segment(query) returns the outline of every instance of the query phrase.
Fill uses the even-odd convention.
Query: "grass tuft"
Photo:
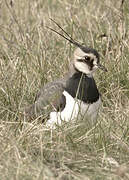
[[[11,1],[4,0],[0,2],[0,94],[0,140],[1,144],[0,149],[0,175],[1,179],[34,180],[46,179],[51,180],[55,179],[58,180],[91,180],[104,179],[111,180],[125,180],[129,179],[129,44],[129,2],[124,0],[119,1],[115,0],[103,1],[96,0],[86,1],[79,0],[49,1],[51,0]],[[58,77],[63,76],[72,57],[74,47],[60,37],[48,30],[45,26],[48,26],[58,30],[49,18],[56,20],[73,38],[81,42],[98,50],[101,56],[101,62],[108,68],[108,73],[97,72],[95,78],[99,89],[103,98],[103,106],[99,114],[98,121],[95,127],[90,127],[83,121],[75,124],[65,125],[54,131],[48,131],[41,124],[36,121],[30,123],[25,121],[20,112],[22,108],[34,101],[35,95],[44,84],[53,80]]]

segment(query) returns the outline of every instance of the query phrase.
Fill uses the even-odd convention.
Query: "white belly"
[[[91,119],[92,122],[96,120],[99,108],[101,103],[101,99],[99,98],[100,99],[96,102],[91,104],[90,105],[75,99],[65,91],[63,93],[64,97],[65,95],[66,101],[66,105],[63,111],[61,112],[51,112],[50,114],[50,118],[47,122],[46,125],[52,128],[56,127],[55,126],[55,124],[61,125],[61,122],[64,121],[68,122],[69,121],[75,121],[76,119],[77,118],[82,117],[83,119],[86,118]]]

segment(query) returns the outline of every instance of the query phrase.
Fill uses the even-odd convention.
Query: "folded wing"
[[[65,99],[64,95],[62,94],[65,88],[62,80],[58,80],[49,83],[44,86],[37,95],[35,99],[35,102],[31,105],[25,109],[25,115],[29,118],[33,119],[37,117],[42,115],[44,117],[42,118],[47,118],[49,115],[51,111],[62,111],[64,109]]]

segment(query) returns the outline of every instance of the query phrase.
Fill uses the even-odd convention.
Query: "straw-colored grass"
[[[4,180],[87,180],[125,180],[129,179],[129,2],[126,0],[84,0],[33,0],[29,1],[23,0],[1,0],[0,3],[0,179]],[[84,121],[69,125],[65,125],[53,131],[48,131],[36,120],[32,122],[27,122],[20,113],[22,108],[32,103],[38,90],[47,82],[51,81],[58,77],[62,76],[68,68],[68,64],[71,59],[75,47],[68,42],[46,28],[48,26],[58,30],[58,29],[49,19],[50,17],[57,21],[73,38],[81,42],[98,50],[101,56],[101,62],[109,69],[107,73],[96,71],[95,78],[99,89],[102,95],[103,101],[103,105],[99,114],[98,121],[95,127],[87,127]]]

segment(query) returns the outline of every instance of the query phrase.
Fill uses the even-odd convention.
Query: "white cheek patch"
[[[91,72],[89,69],[88,65],[86,65],[86,64],[82,62],[76,61],[75,64],[74,64],[77,69],[81,72],[82,72],[86,74],[90,74]]]
[[[98,61],[96,56],[95,55],[90,53],[91,54],[85,53],[83,52],[80,56],[76,54],[75,57],[75,59],[74,64],[77,69],[81,72],[85,73],[86,74],[91,74],[98,68],[97,65],[97,61]],[[85,61],[85,56],[87,56],[91,58],[89,59],[93,59],[93,68],[91,71],[88,65],[84,62],[82,61],[77,61],[80,59],[84,59]]]

